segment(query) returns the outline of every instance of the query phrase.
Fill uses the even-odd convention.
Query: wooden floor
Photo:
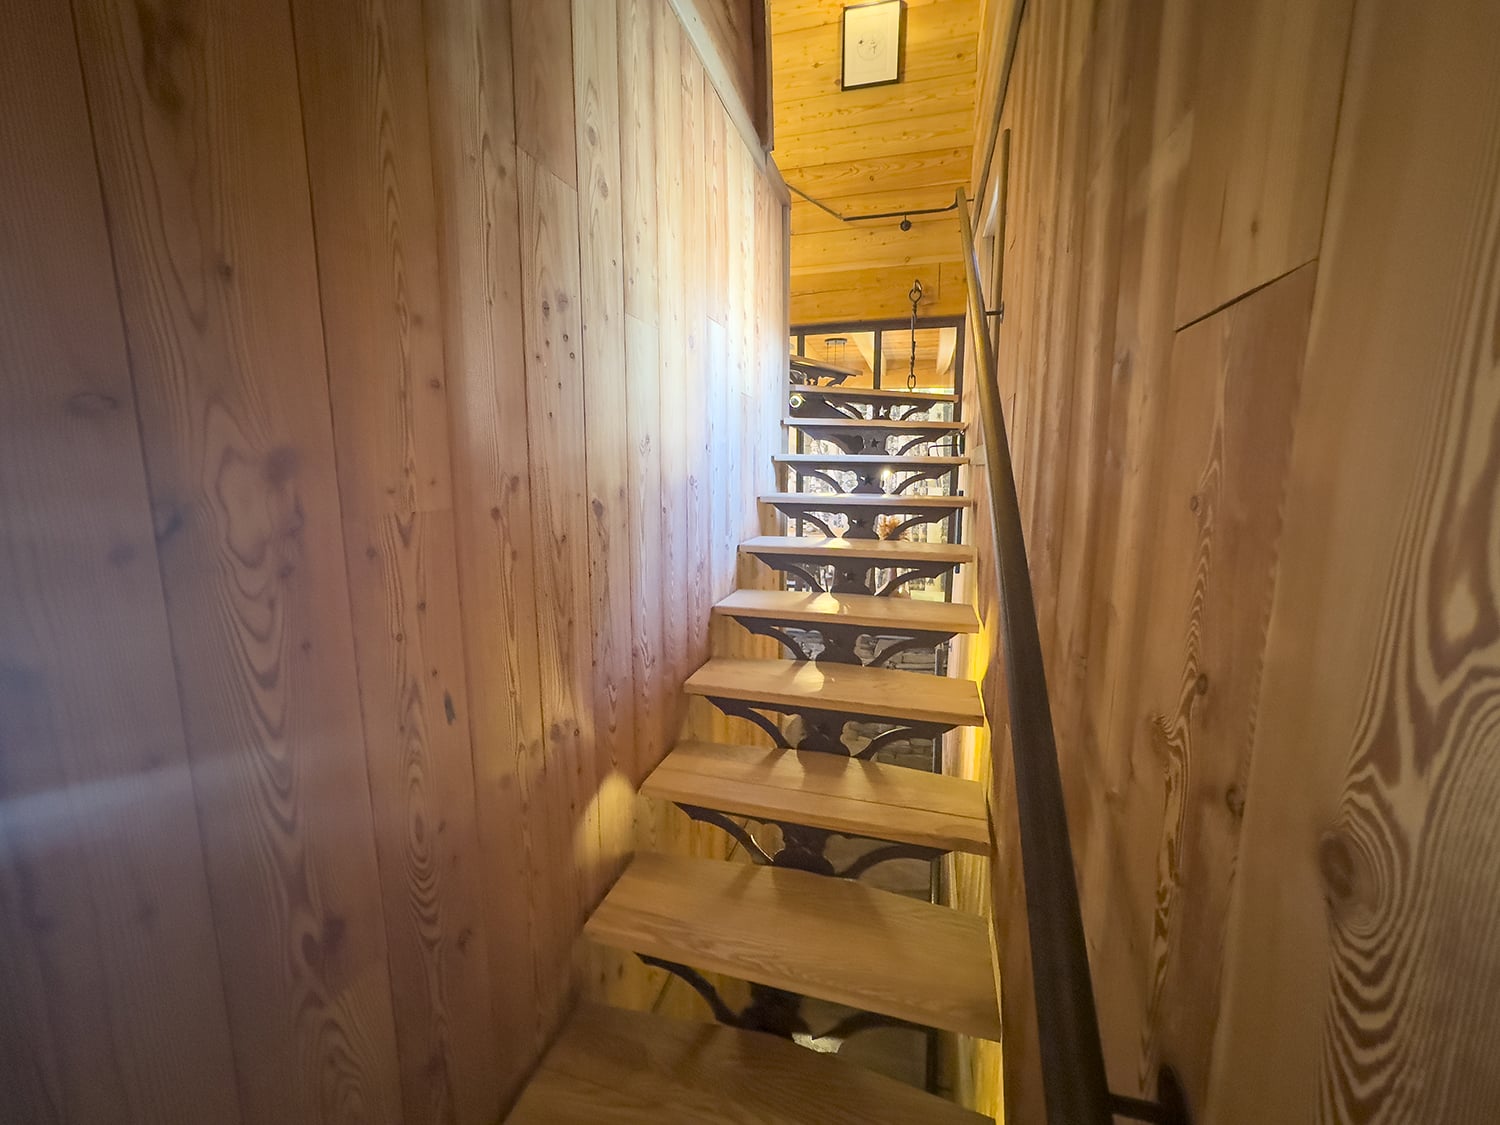
[[[786,704],[888,719],[976,726],[984,722],[984,711],[977,686],[973,681],[879,668],[785,660],[720,659],[710,660],[686,681],[685,690],[691,694],[769,704]]]
[[[678,745],[646,780],[641,791],[649,797],[712,808],[736,815],[803,824],[851,835],[987,855],[990,841],[984,789],[978,782],[897,766],[866,762],[825,753],[690,742]]]
[[[507,1125],[892,1125],[983,1125],[991,1119],[833,1056],[810,1051],[769,1035],[584,1004],[573,1013],[507,1120]]]
[[[994,1039],[999,1036],[999,1008],[991,966],[987,924],[979,917],[839,879],[794,870],[644,852],[636,857],[584,926],[587,937],[601,943],[975,1037]]]

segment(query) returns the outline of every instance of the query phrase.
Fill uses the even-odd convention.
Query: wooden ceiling
[[[786,181],[845,215],[945,206],[952,201],[955,188],[968,182],[972,158],[979,0],[907,0],[903,77],[898,84],[848,91],[840,90],[842,0],[771,0],[776,161]],[[964,297],[956,221],[952,213],[913,219],[911,231],[900,231],[899,220],[843,224],[793,193],[791,253],[793,324],[907,315],[907,294],[914,278],[921,278],[927,297],[921,309],[925,315],[962,313]]]

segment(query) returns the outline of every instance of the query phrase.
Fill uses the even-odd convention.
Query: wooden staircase
[[[998,1040],[1001,1025],[986,922],[942,905],[879,888],[859,879],[892,859],[934,860],[948,852],[989,855],[991,840],[983,787],[939,772],[944,733],[986,720],[976,683],[937,674],[942,646],[981,627],[970,606],[904,596],[920,584],[944,583],[974,552],[959,543],[908,538],[914,530],[945,526],[953,538],[970,499],[957,494],[964,424],[952,418],[957,396],[843,386],[847,372],[793,357],[786,427],[826,448],[779,455],[775,462],[793,489],[760,498],[792,523],[810,522],[825,534],[759,536],[740,548],[786,577],[794,589],[734,591],[712,613],[783,645],[791,659],[711,659],[689,677],[684,689],[765,732],[763,747],[687,741],[672,748],[641,789],[732,835],[752,863],[648,853],[637,854],[584,926],[590,941],[627,951],[682,978],[700,994],[719,1024],[696,1025],[585,1005],[574,1014],[515,1108],[510,1121],[976,1122],[986,1120],[939,1098],[788,1042],[811,1031],[801,1012],[803,996],[857,1009],[839,1024],[840,1035],[878,1026],[933,1028]],[[729,1007],[704,972],[749,981],[751,1001],[742,1011]],[[930,744],[931,769],[884,760]],[[835,858],[834,835],[868,845],[851,860]],[[923,671],[893,666],[912,659],[926,660]]]

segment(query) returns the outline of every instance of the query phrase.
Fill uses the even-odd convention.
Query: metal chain
[[[911,339],[911,348],[907,389],[912,392],[916,389],[917,383],[915,368],[916,363],[917,345],[916,338],[918,307],[924,291],[920,279],[914,279],[914,284],[908,294],[908,298],[911,304],[911,319],[910,323]]]

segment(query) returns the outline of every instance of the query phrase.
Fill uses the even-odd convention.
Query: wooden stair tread
[[[974,501],[971,496],[955,495],[844,493],[768,493],[758,497],[764,503],[806,505],[823,503],[842,508],[863,508],[887,510],[909,510],[936,509],[953,510],[973,507]]]
[[[847,387],[843,386],[820,386],[790,383],[788,387],[789,394],[799,394],[834,399],[877,401],[906,401],[913,404],[924,403],[957,403],[958,396],[951,392],[910,391],[903,389]]]
[[[688,678],[684,689],[691,694],[758,703],[814,708],[888,719],[975,726],[983,724],[984,712],[977,685],[971,680],[879,668],[800,661],[721,658],[708,661]]]
[[[757,818],[802,824],[846,834],[987,856],[990,843],[984,788],[978,782],[916,769],[862,761],[827,753],[693,742],[677,745],[646,780],[641,791],[649,796]]]
[[[854,882],[796,870],[650,853],[638,854],[584,926],[586,935],[596,942],[971,1036],[999,1039],[1000,1024],[986,923],[976,916]]]
[[[939,631],[960,634],[979,633],[980,623],[974,608],[966,603],[954,603],[899,597],[880,597],[856,594],[812,593],[800,591],[741,589],[732,592],[713,607],[714,614],[733,617],[817,623],[834,619],[842,623],[879,629],[888,627],[896,633],[915,631]]]
[[[960,455],[934,456],[906,455],[790,453],[773,455],[773,462],[777,464],[794,465],[816,465],[883,466],[914,469],[935,468],[947,466],[956,467],[969,464],[969,457]]]
[[[837,418],[789,417],[783,418],[783,426],[801,429],[845,429],[886,430],[896,433],[911,434],[930,431],[946,433],[959,432],[965,429],[966,423],[959,421],[917,419],[910,420]]]
[[[741,551],[754,554],[800,558],[821,557],[833,561],[856,560],[873,560],[879,566],[924,563],[968,563],[975,559],[975,550],[968,545],[952,543],[933,543],[905,540],[852,540],[838,537],[762,535],[741,542]]]
[[[993,1125],[991,1119],[886,1076],[767,1034],[582,1003],[571,1015],[507,1118],[508,1125],[795,1125],[812,1121],[834,1125]]]

